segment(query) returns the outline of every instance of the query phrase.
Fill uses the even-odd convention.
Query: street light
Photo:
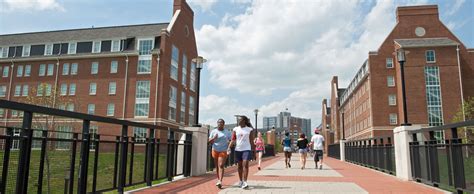
[[[403,116],[404,120],[401,126],[411,126],[410,122],[409,124],[408,122],[407,115],[406,96],[405,86],[404,71],[404,64],[406,61],[406,57],[405,55],[409,52],[407,52],[402,48],[401,48],[397,50],[397,59],[400,65],[401,76],[402,88],[402,96],[403,112]]]
[[[254,110],[255,116],[255,131],[258,131],[257,122],[258,114],[259,110],[257,109]]]
[[[200,83],[200,75],[201,69],[202,69],[205,62],[207,62],[208,61],[201,56],[199,56],[197,57],[192,59],[192,62],[196,64],[196,69],[198,70],[197,79],[198,83],[197,84],[197,94],[196,105],[197,103],[196,109],[195,127],[199,127],[201,126],[199,123],[199,107]]]

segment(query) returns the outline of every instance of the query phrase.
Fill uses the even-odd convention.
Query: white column
[[[201,175],[206,173],[207,150],[208,129],[205,127],[186,127],[185,130],[191,131],[193,132],[192,139],[192,146],[191,167],[191,176],[196,176]]]
[[[340,146],[340,159],[341,161],[345,161],[345,144],[346,140],[339,140]]]
[[[407,181],[412,179],[411,164],[410,151],[409,142],[412,141],[412,135],[408,132],[422,128],[418,125],[413,126],[401,126],[397,127],[393,130],[394,134],[394,144],[395,154],[396,174],[397,178]]]

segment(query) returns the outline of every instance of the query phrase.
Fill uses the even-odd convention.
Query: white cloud
[[[48,10],[52,10],[65,11],[64,7],[57,2],[57,0],[3,0],[2,4],[3,4],[4,8],[1,10],[9,12],[14,11],[30,11],[35,10],[39,11]]]
[[[455,14],[462,6],[465,2],[465,0],[455,0],[454,5],[453,3],[451,7],[448,11],[447,9],[446,15],[450,16]]]
[[[382,1],[376,1],[374,6],[368,9],[363,7],[367,2],[336,0],[338,1],[276,1],[267,0],[263,1],[253,1],[245,13],[238,15],[225,17],[225,21],[216,26],[210,25],[204,25],[196,32],[199,52],[210,60],[207,65],[210,75],[210,80],[222,88],[229,89],[235,89],[242,93],[253,94],[257,90],[259,95],[264,96],[283,91],[291,91],[286,98],[278,101],[271,102],[261,106],[262,113],[269,116],[273,116],[288,107],[294,116],[311,118],[313,127],[320,123],[321,99],[330,96],[330,82],[333,75],[339,75],[340,87],[345,87],[368,56],[368,51],[377,50],[395,24],[395,13],[397,4],[420,4],[426,1],[410,0],[396,3],[390,0]],[[234,99],[231,103],[237,107],[245,108],[246,102],[240,102]]]
[[[208,11],[210,11],[214,5],[219,1],[216,0],[188,0],[187,2],[193,5],[200,7],[201,10],[205,12]]]

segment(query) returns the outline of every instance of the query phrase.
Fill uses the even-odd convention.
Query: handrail
[[[385,136],[381,136],[369,138],[364,139],[352,140],[345,142],[346,143],[355,142],[362,141],[377,140],[383,138],[392,138],[395,136],[391,135],[383,135]]]
[[[93,121],[112,124],[122,125],[154,129],[162,130],[167,131],[168,129],[179,132],[186,133],[190,133],[192,132],[178,129],[173,129],[161,126],[154,125],[143,123],[135,122],[133,121],[121,120],[113,118],[99,116],[82,113],[74,112],[52,108],[35,105],[28,104],[17,102],[4,100],[0,100],[0,108],[3,108],[17,110],[43,114],[57,116],[83,120]]]
[[[445,124],[447,125],[433,127],[423,128],[415,130],[409,131],[409,133],[416,133],[434,131],[440,131],[453,128],[456,128],[470,126],[474,126],[474,120],[470,120],[466,121],[449,124]]]

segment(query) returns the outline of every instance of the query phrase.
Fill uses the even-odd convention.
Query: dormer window
[[[111,52],[116,52],[120,51],[120,40],[112,40],[111,47]]]
[[[45,46],[45,50],[44,55],[49,56],[47,55],[52,55],[53,49],[53,44],[46,44]]]
[[[30,56],[30,52],[31,46],[30,45],[27,45],[23,46],[23,51],[22,55],[23,57],[27,57]]]
[[[68,54],[76,54],[76,46],[77,46],[76,42],[71,42],[70,44],[69,42],[68,49]]]
[[[92,52],[95,53],[100,53],[101,49],[101,41],[94,41],[93,44],[93,48]]]

